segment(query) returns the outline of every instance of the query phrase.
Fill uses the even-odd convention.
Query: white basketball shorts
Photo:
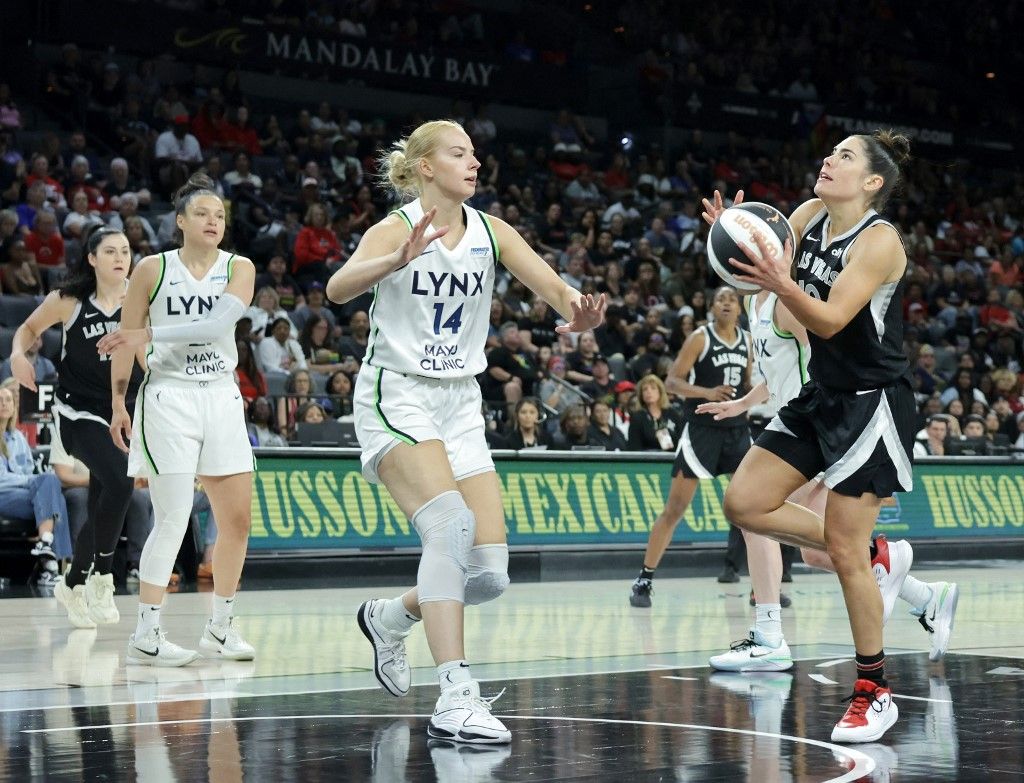
[[[168,474],[190,474],[212,476],[230,475],[255,471],[255,461],[246,426],[243,401],[237,385],[231,379],[213,384],[199,382],[186,386],[147,382],[138,396],[133,420],[128,467],[128,476],[150,476]]]
[[[495,469],[486,440],[480,388],[474,377],[451,380],[401,374],[364,364],[356,381],[354,397],[354,415],[356,432],[362,451],[362,474],[370,483],[380,483],[377,469],[382,458],[399,443],[411,445],[428,440],[440,440],[444,444],[455,479],[460,480]]]

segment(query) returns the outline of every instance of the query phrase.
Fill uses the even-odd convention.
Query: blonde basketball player
[[[776,410],[797,396],[809,377],[807,368],[810,352],[806,330],[772,292],[762,291],[745,299],[756,360],[764,381],[739,400],[705,403],[697,409],[699,413],[713,414],[716,420],[742,415],[753,406],[769,401]],[[748,637],[734,644],[728,652],[710,657],[709,662],[713,668],[729,671],[778,671],[792,668],[793,660],[783,635],[780,599],[782,562],[779,544],[770,538],[744,530],[752,586],[755,599],[755,620]],[[940,660],[947,648],[957,601],[958,589],[954,582],[923,583],[901,569],[878,568],[875,572],[884,603],[884,619],[889,616],[897,595],[910,604],[911,610],[930,634],[932,661]],[[793,493],[787,501],[811,510],[819,517],[824,517],[827,488],[816,477]],[[836,571],[828,552],[803,547],[800,554],[807,565],[832,572]],[[876,546],[885,546],[909,566],[908,545],[905,541],[886,542],[880,535]],[[742,203],[741,190],[734,203]]]
[[[193,661],[199,654],[167,640],[160,626],[160,607],[190,516],[195,478],[200,477],[217,520],[218,535],[213,558],[214,581],[213,611],[198,644],[206,656],[240,660],[252,659],[255,652],[232,625],[234,598],[249,538],[253,456],[246,430],[242,400],[233,376],[237,360],[234,327],[254,293],[255,268],[249,260],[218,249],[225,230],[225,208],[208,177],[196,174],[176,195],[176,222],[183,235],[182,248],[143,259],[131,278],[122,313],[122,329],[103,338],[97,346],[102,353],[113,353],[111,374],[114,397],[111,433],[117,446],[129,453],[128,475],[148,477],[155,522],[140,560],[140,605],[137,627],[128,644],[128,664],[177,667]],[[147,353],[148,370],[131,419],[124,403],[132,356],[130,347],[152,342]]]
[[[480,389],[474,377],[487,366],[484,351],[496,263],[500,262],[569,321],[559,332],[583,332],[601,323],[606,303],[568,287],[508,224],[463,205],[475,192],[479,165],[472,143],[460,125],[446,120],[423,123],[382,159],[382,179],[398,193],[415,199],[367,231],[353,257],[328,281],[327,297],[340,304],[374,287],[369,345],[355,389],[355,421],[362,452],[363,474],[369,481],[383,483],[420,535],[423,549],[415,588],[398,597],[368,601],[358,609],[359,627],[373,645],[376,677],[389,694],[401,697],[410,687],[403,639],[422,617],[442,690],[427,730],[431,737],[455,742],[497,744],[510,742],[510,731],[492,715],[466,660],[463,637],[464,606],[497,599],[509,584],[504,514],[495,468],[485,440]]]

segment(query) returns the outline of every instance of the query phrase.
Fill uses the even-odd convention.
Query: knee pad
[[[475,534],[475,517],[458,491],[448,491],[434,498],[422,507],[413,515],[412,522],[421,539],[423,549],[417,576],[417,589],[420,603],[447,600],[465,602],[465,585],[470,552]]]
[[[478,605],[498,598],[510,584],[508,573],[509,552],[507,544],[487,544],[474,546],[470,552],[467,577],[465,587],[465,605]]]
[[[192,505],[192,489],[195,477],[185,474],[173,474],[150,478],[150,492],[154,513],[154,526],[147,538],[140,557],[139,570],[140,581],[159,586],[166,586],[170,579],[174,564],[188,526]]]

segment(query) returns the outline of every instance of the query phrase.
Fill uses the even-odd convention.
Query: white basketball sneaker
[[[431,738],[471,744],[503,744],[511,742],[511,732],[497,719],[491,715],[491,705],[500,695],[487,699],[481,697],[478,682],[471,681],[447,688],[442,691],[428,725],[427,732]]]
[[[237,661],[249,661],[254,659],[255,655],[254,647],[241,637],[240,633],[233,627],[233,620],[226,626],[213,625],[212,620],[207,622],[199,644],[200,651],[206,657]]]
[[[77,585],[73,588],[69,588],[62,577],[54,583],[54,596],[61,605],[66,609],[69,621],[77,628],[90,629],[96,628],[96,623],[90,615],[86,594],[86,585]]]
[[[931,598],[924,608],[910,609],[911,613],[918,618],[921,624],[930,636],[931,647],[929,659],[934,662],[941,660],[947,650],[954,622],[958,602],[959,590],[956,583],[938,582],[928,584],[932,592]]]
[[[880,534],[875,538],[876,554],[871,564],[874,575],[882,596],[883,604],[883,624],[888,621],[906,577],[910,570],[913,562],[913,551],[909,542],[902,540],[889,543],[885,536]]]
[[[374,647],[374,673],[381,686],[393,696],[400,697],[408,693],[411,682],[411,671],[408,665],[404,640],[408,634],[397,633],[385,627],[381,621],[381,613],[386,599],[375,599],[362,603],[357,614],[357,620],[361,631]]]
[[[86,600],[90,617],[96,624],[115,624],[119,622],[120,616],[114,600],[115,589],[112,574],[101,574],[93,572],[88,578],[85,585]]]
[[[176,667],[183,666],[197,659],[199,655],[197,651],[184,648],[168,640],[159,627],[155,627],[139,639],[133,633],[129,639],[126,663],[130,665],[165,667]]]
[[[855,682],[853,694],[847,699],[851,702],[845,714],[832,731],[831,738],[832,742],[857,743],[876,742],[898,719],[898,709],[892,698],[892,690],[865,679],[859,679]]]
[[[793,667],[793,661],[790,649],[784,639],[776,646],[770,645],[758,630],[752,629],[747,638],[732,644],[728,652],[710,657],[709,662],[712,668],[723,671],[744,672],[769,671],[784,671]]]

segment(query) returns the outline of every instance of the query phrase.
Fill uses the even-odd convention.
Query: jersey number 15
[[[448,329],[454,334],[458,333],[462,323],[462,317],[463,303],[459,305],[445,321],[444,319],[444,303],[439,302],[434,304],[434,314],[433,331],[435,335],[440,335],[442,329]]]

